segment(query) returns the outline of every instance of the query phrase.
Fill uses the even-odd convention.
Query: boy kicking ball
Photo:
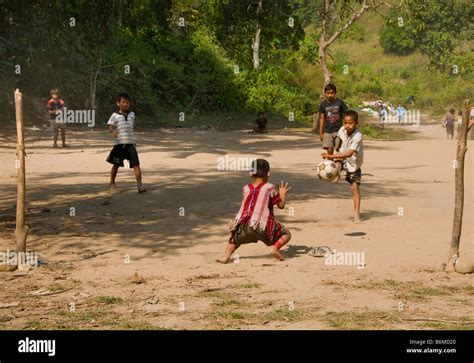
[[[112,135],[116,139],[116,143],[106,160],[113,165],[111,170],[110,189],[112,191],[116,190],[115,181],[119,166],[120,167],[124,166],[123,160],[128,159],[130,167],[134,169],[139,194],[147,192],[142,186],[142,182],[140,165],[136,149],[133,129],[135,117],[134,112],[129,111],[130,103],[130,97],[125,92],[118,95],[117,101],[118,111],[113,113],[107,123],[107,128]]]
[[[252,171],[250,174],[252,182],[243,187],[242,203],[239,211],[237,215],[232,221],[230,227],[231,236],[227,245],[224,256],[216,261],[222,263],[226,263],[230,262],[232,253],[243,244],[250,243],[256,243],[259,239],[271,248],[271,253],[280,261],[284,260],[279,251],[282,246],[289,242],[291,235],[287,228],[276,220],[273,213],[273,206],[276,205],[281,209],[285,208],[286,194],[292,188],[282,182],[279,188],[268,182],[270,174],[270,167],[268,161],[261,159],[257,159],[252,162]]]
[[[341,145],[340,148],[336,154],[323,153],[321,156],[326,159],[335,161],[338,168],[338,175],[335,180],[337,182],[340,178],[341,169],[346,170],[346,176],[345,180],[350,183],[353,195],[355,216],[354,217],[354,222],[360,222],[360,203],[361,199],[359,186],[361,182],[361,166],[363,162],[363,134],[357,129],[358,123],[358,114],[354,111],[348,111],[344,114],[343,125],[338,132],[338,136],[341,141]]]

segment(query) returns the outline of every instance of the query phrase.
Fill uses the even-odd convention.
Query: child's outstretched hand
[[[327,153],[323,153],[322,152],[321,157],[325,159],[329,159],[329,160],[334,158],[334,155]]]
[[[281,198],[284,199],[287,193],[293,187],[289,187],[288,183],[287,181],[285,185],[283,181],[281,181],[281,183],[279,187],[279,193]]]

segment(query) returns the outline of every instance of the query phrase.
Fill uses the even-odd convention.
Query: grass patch
[[[50,285],[49,285],[47,289],[52,292],[61,291],[65,289],[61,284],[55,283]]]
[[[249,306],[249,303],[239,300],[232,298],[226,298],[213,304],[218,307],[244,307]]]
[[[107,311],[100,309],[91,310],[82,312],[61,311],[57,312],[56,316],[60,317],[62,321],[57,322],[54,328],[65,329],[90,329],[89,324],[93,323],[97,325],[101,328],[110,328],[136,330],[149,330],[164,329],[156,326],[144,321],[131,321],[127,319],[123,319],[123,315],[115,312]],[[81,326],[82,323],[85,326]]]
[[[454,286],[447,285],[443,285],[439,287],[439,288],[452,293],[464,293],[468,295],[474,295],[474,286],[472,285],[466,285],[458,286],[454,285]]]
[[[426,302],[433,296],[437,296],[450,295],[450,293],[446,291],[440,289],[429,287],[425,287],[418,283],[410,283],[404,288],[399,289],[395,294],[395,298],[402,300],[404,299],[408,301]]]
[[[364,289],[368,290],[375,289],[394,290],[402,287],[406,284],[392,279],[386,279],[382,281],[376,281],[372,280],[367,282],[352,285],[352,287]],[[337,285],[347,287],[351,287],[351,285],[343,284],[345,283],[338,282]]]
[[[116,304],[124,302],[123,301],[123,299],[119,297],[109,296],[97,296],[95,300],[99,303],[108,305],[112,304]]]
[[[276,321],[296,321],[303,320],[304,316],[303,312],[299,310],[290,310],[287,308],[280,308],[266,314],[265,315],[265,320]]]
[[[28,322],[26,326],[25,325],[25,329],[43,330],[46,329],[46,325],[43,322],[35,320],[33,321]]]
[[[340,312],[332,311],[327,312],[322,318],[327,322],[330,327],[340,329],[357,329],[380,328],[389,323],[397,323],[401,321],[397,314],[391,312],[387,312],[375,310],[368,310],[363,312],[343,311]]]
[[[243,289],[250,289],[259,288],[264,285],[258,283],[252,282],[249,282],[245,283],[237,284],[233,286],[234,288]]]
[[[118,321],[117,324],[117,328],[123,329],[136,330],[167,330],[164,328],[159,326],[155,326],[147,322],[133,321]]]
[[[382,281],[370,281],[366,283],[351,285],[347,285],[347,287],[352,287],[370,290],[377,289],[393,291],[395,298],[402,300],[422,302],[427,301],[432,297],[437,296],[448,296],[454,294],[461,294],[474,295],[474,287],[469,285],[457,286],[444,285],[433,287],[424,286],[423,283],[414,281],[406,282],[402,282],[391,279],[386,279]]]
[[[428,328],[438,330],[474,330],[474,325],[466,324],[454,324],[439,322],[428,322],[424,323],[416,324],[421,328]]]

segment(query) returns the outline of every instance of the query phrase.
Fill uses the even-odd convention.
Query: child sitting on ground
[[[217,260],[217,262],[226,263],[230,261],[232,253],[242,244],[251,243],[255,243],[260,240],[271,247],[271,251],[279,261],[283,261],[284,259],[279,252],[280,248],[290,240],[291,236],[289,230],[275,219],[273,212],[273,206],[276,205],[281,209],[285,208],[286,194],[292,188],[282,181],[279,188],[268,182],[270,174],[270,167],[268,161],[261,159],[257,159],[252,162],[252,169],[251,174],[252,182],[243,187],[242,203],[239,211],[237,215],[232,221],[230,227],[231,235],[223,257]]]
[[[258,114],[258,118],[256,119],[255,123],[257,126],[252,130],[256,133],[267,133],[268,131],[268,121],[265,117],[264,112],[260,111]]]

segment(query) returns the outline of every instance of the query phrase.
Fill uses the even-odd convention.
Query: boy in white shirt
[[[360,222],[360,203],[361,199],[359,186],[361,182],[361,166],[363,162],[364,153],[363,150],[363,137],[361,132],[357,129],[358,123],[358,116],[357,112],[351,110],[346,112],[343,119],[343,125],[338,132],[338,136],[341,141],[341,146],[337,153],[333,154],[323,153],[321,157],[335,161],[338,167],[339,174],[335,180],[336,182],[339,181],[341,169],[346,170],[346,175],[345,180],[350,183],[353,195],[355,216],[354,217],[354,222]]]
[[[124,92],[118,95],[117,101],[118,111],[113,113],[107,123],[107,128],[115,139],[115,145],[106,160],[112,165],[110,183],[110,191],[116,190],[115,181],[119,167],[125,166],[123,162],[126,158],[129,162],[130,168],[133,168],[137,183],[137,189],[140,194],[147,192],[142,186],[142,179],[139,159],[135,143],[135,139],[133,130],[135,118],[135,113],[129,110],[130,106],[130,96]]]

